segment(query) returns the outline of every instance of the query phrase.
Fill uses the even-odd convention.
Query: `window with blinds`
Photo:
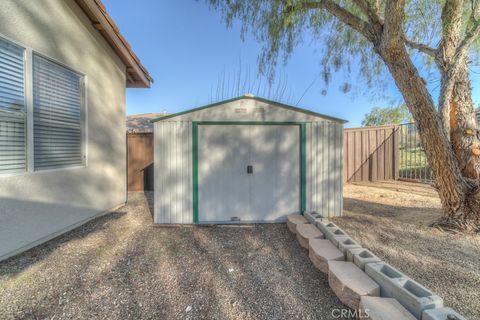
[[[33,54],[33,112],[34,134],[34,170],[59,168],[84,164],[83,131],[82,133],[83,76],[42,57]]]
[[[24,63],[24,49],[14,44],[0,38],[0,174],[21,172],[26,171],[26,117]]]

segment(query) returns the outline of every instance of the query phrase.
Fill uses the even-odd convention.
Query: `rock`
[[[344,261],[345,259],[344,254],[333,245],[330,240],[322,239],[311,239],[309,242],[309,255],[310,259],[314,266],[324,273],[328,273],[328,261],[332,260],[337,261]]]
[[[301,246],[307,249],[309,248],[309,240],[312,239],[323,239],[324,237],[323,233],[317,228],[314,225],[310,224],[298,224],[296,227],[296,232],[297,238]]]
[[[297,215],[290,215],[287,217],[287,221],[286,223],[288,228],[292,233],[296,233],[296,228],[297,224],[307,224],[308,222],[306,218],[304,216],[296,214]]]
[[[359,311],[362,316],[361,320],[362,319],[381,320],[416,320],[416,318],[396,300],[392,298],[385,298],[366,296],[362,296],[360,303]]]
[[[328,280],[330,286],[340,300],[346,305],[352,309],[357,310],[359,309],[360,299],[363,296],[380,296],[380,289],[379,285],[360,269],[351,262],[335,261],[328,261],[329,269]]]

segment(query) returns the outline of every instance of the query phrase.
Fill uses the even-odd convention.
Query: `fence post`
[[[393,129],[393,163],[393,174],[394,180],[398,180],[399,176],[399,130],[399,126],[394,126]]]

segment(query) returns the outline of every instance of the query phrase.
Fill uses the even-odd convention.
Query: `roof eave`
[[[92,23],[95,29],[97,29],[107,41],[126,66],[127,80],[126,87],[131,88],[149,88],[153,80],[146,69],[135,54],[126,40],[120,33],[117,27],[110,16],[109,16],[100,0],[75,0],[76,2],[85,13]]]

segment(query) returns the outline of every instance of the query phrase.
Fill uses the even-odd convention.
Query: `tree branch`
[[[471,29],[467,33],[465,37],[461,43],[455,51],[455,54],[451,60],[452,61],[444,78],[444,79],[440,95],[439,112],[444,120],[445,121],[449,120],[449,103],[452,97],[454,85],[458,74],[461,68],[462,63],[466,63],[467,54],[469,49],[471,45],[480,35],[480,21],[476,21]]]
[[[366,38],[372,42],[375,40],[374,34],[372,32],[369,24],[365,21],[357,17],[347,10],[331,0],[321,0],[319,1],[310,1],[301,3],[301,7],[307,9],[323,9],[330,13],[342,22],[360,33]]]
[[[472,44],[480,35],[480,21],[476,19],[475,15],[480,6],[477,2],[477,6],[472,6],[472,12],[468,21],[467,24],[472,24],[472,27],[466,33],[464,38],[459,45],[452,48],[453,42],[458,42],[459,30],[455,30],[456,34],[445,33],[440,49],[442,48],[441,56],[437,57],[437,63],[441,69],[443,67],[442,80],[442,85],[440,95],[439,107],[438,111],[442,119],[447,132],[450,132],[450,102],[457,77],[463,63],[466,63],[469,48]],[[453,4],[460,5],[459,1],[463,6],[463,1],[453,0],[446,4],[453,5]],[[445,19],[444,23],[453,18],[443,13],[441,17]],[[458,19],[460,8],[457,7],[450,10],[456,9],[454,18]],[[452,38],[446,38],[446,36],[450,36]],[[458,20],[454,21],[459,24]],[[460,29],[458,25],[455,26]]]
[[[361,10],[368,19],[375,32],[380,35],[382,32],[383,25],[383,21],[379,13],[378,5],[377,3],[373,4],[366,0],[353,0],[354,4]]]
[[[412,41],[405,38],[405,44],[412,49],[418,50],[418,51],[428,55],[432,57],[436,57],[437,53],[437,49],[430,47],[430,46]]]
[[[385,15],[383,32],[382,36],[381,51],[385,52],[385,49],[389,49],[403,45],[405,38],[403,30],[405,0],[388,0],[385,7]]]
[[[384,24],[383,23],[383,20],[380,15],[379,3],[365,0],[353,0],[353,1],[357,7],[359,7],[369,20],[372,23],[376,23],[380,25]]]
[[[451,60],[455,54],[456,49],[459,44],[460,38],[464,0],[447,0],[442,10],[442,36],[438,52],[437,63],[441,71],[445,72],[451,63]]]

